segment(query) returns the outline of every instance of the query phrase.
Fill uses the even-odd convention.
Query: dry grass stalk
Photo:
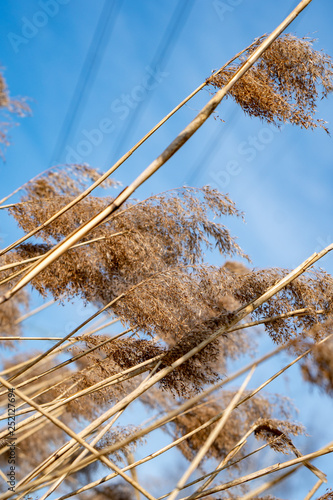
[[[262,419],[257,425],[255,432],[255,437],[266,440],[274,437],[278,438],[271,444],[271,448],[282,453],[289,453],[291,450],[297,458],[303,456],[298,449],[294,446],[289,434],[296,435],[300,433],[299,425],[285,424],[285,422],[273,421],[269,421]],[[322,481],[326,483],[327,479],[326,475],[311,464],[304,461],[304,465]]]
[[[91,393],[105,386],[107,387],[111,379],[116,383],[118,379],[121,379],[121,374],[117,374],[109,378],[109,380],[102,381],[98,383],[91,387],[86,388],[75,394],[64,399],[62,393],[62,397],[60,400],[58,397],[54,398],[51,406],[47,405],[48,407],[48,411],[54,411],[66,405],[72,401],[76,401],[78,398]],[[79,417],[81,413],[86,417],[91,413],[91,406],[89,401],[82,405],[74,407],[76,417]],[[38,420],[42,419],[42,416],[36,419],[36,417],[32,416],[21,422],[16,426],[17,432],[23,428],[28,425],[32,422],[34,423]],[[57,390],[56,386],[52,386],[52,390],[55,394],[59,394],[59,387]],[[0,436],[2,439],[6,437],[9,431],[3,431]],[[130,371],[135,371],[141,373],[139,365]],[[71,414],[73,410],[70,405],[67,409]],[[148,363],[143,363],[144,366]]]
[[[73,335],[100,314],[106,310],[112,305],[113,301],[109,304],[108,304],[92,315],[88,319],[83,322],[76,328],[64,337],[53,346],[45,352],[35,357],[27,363],[22,363],[22,367],[20,366],[18,370],[9,380],[11,381],[15,379],[19,376],[23,374],[27,371],[31,369],[37,364],[49,357],[56,354],[61,350],[65,349],[69,346],[63,344],[65,341],[70,339]]]
[[[57,459],[59,462],[60,450],[62,455],[65,450],[64,446],[61,451],[60,449],[57,453]],[[49,464],[45,464],[44,467],[45,467]],[[68,448],[69,447],[65,448],[68,449]],[[52,457],[53,456],[49,457],[52,458]],[[50,408],[49,411],[51,410]],[[86,436],[88,435],[87,433]],[[54,408],[53,407],[53,409],[54,409]],[[29,420],[29,419],[28,418],[28,420]],[[90,427],[91,427],[91,426],[90,425]],[[90,430],[91,430],[91,429],[90,428]],[[93,429],[92,428],[92,430],[93,430]],[[70,443],[69,442],[69,444],[70,444]],[[53,453],[53,455],[54,455],[54,454]],[[40,471],[39,470],[39,472],[40,472]]]
[[[138,438],[138,437],[143,435],[143,433],[141,432],[139,433],[134,435],[133,437]],[[191,406],[187,403],[185,403],[182,407],[183,409],[189,406]],[[125,441],[119,444],[120,447],[127,442]],[[193,397],[193,401],[197,401],[199,399],[197,399],[198,397],[194,398]],[[114,447],[110,448],[109,447],[108,451],[115,449]],[[172,415],[174,416],[174,412],[171,412],[169,416]],[[154,426],[152,426],[152,429],[157,428]],[[258,391],[253,391],[253,393],[256,393]],[[245,399],[242,400],[245,401]],[[248,399],[250,398],[245,398]]]
[[[190,464],[188,468],[184,473],[174,489],[170,495],[170,500],[175,500],[176,496],[177,497],[181,487],[183,487],[190,476],[198,466],[201,461],[205,456],[220,433],[224,427],[226,423],[229,418],[231,413],[236,406],[239,401],[241,396],[250,380],[253,374],[256,367],[254,366],[247,376],[243,382],[241,386],[228,405],[225,410],[221,419],[217,423],[213,430],[210,433],[208,437]],[[200,487],[198,491],[203,491]]]
[[[319,479],[313,487],[309,492],[304,499],[305,500],[310,500],[316,492],[321,486],[323,483],[323,481]]]
[[[42,256],[40,255],[33,257],[8,264],[0,267],[0,272],[14,267],[20,266],[26,263],[33,262],[37,260]],[[73,246],[72,248],[78,248],[95,242],[98,241],[106,239],[106,236],[103,236],[89,240],[86,241]],[[118,233],[113,234],[108,237],[111,238],[117,236],[124,233]]]
[[[87,490],[95,487],[117,476],[113,473],[101,479],[87,485],[77,490],[65,495],[61,496],[56,500],[64,500],[71,497],[76,494]],[[144,462],[153,458],[164,451],[162,448],[160,451],[153,454],[152,456],[150,455],[144,459],[137,461],[132,465],[136,466]],[[197,483],[211,474],[207,474],[190,483],[184,486],[187,487]],[[257,451],[259,451],[268,445],[267,444],[262,446],[253,452],[247,455],[250,456]],[[123,472],[130,469],[131,466],[126,466],[128,467],[122,468]],[[165,496],[160,497],[161,499],[166,497],[168,495],[163,495]],[[35,482],[41,484],[41,480]],[[234,464],[230,464],[231,467]],[[243,458],[247,458],[246,456]],[[45,483],[48,484],[49,482]],[[38,490],[38,485],[37,488]]]
[[[37,404],[31,399],[24,395],[20,390],[15,388],[15,392],[21,399],[26,401],[29,405],[33,407],[39,412],[47,418],[55,425],[61,429],[78,442],[88,450],[95,455],[98,455],[103,463],[104,463],[114,470],[120,475],[135,488],[139,490],[144,496],[150,500],[156,500],[146,490],[127,476],[121,472],[119,468],[109,460],[103,456],[101,456],[95,448],[90,445],[76,433],[74,432],[57,418],[53,417],[50,413],[45,411],[41,406]],[[10,384],[4,379],[0,377],[0,383],[9,389],[13,388]],[[0,496],[0,498],[6,498],[9,496],[6,494]],[[22,483],[24,486],[24,482],[18,484],[18,489]],[[12,496],[10,492],[9,497]]]
[[[279,349],[275,350],[275,352],[281,349],[282,348],[277,348]],[[173,446],[177,443],[173,443],[173,444],[170,445]],[[57,453],[57,456],[59,456],[59,450]],[[157,456],[159,453],[156,454],[156,455]],[[198,399],[196,398],[195,398],[196,400]],[[113,475],[112,477],[114,477]],[[243,373],[243,370],[242,371]]]
[[[219,466],[212,471],[203,475],[196,479],[184,485],[181,489],[182,490],[197,484],[207,478],[207,481],[200,487],[200,491],[206,488],[207,485],[211,483],[218,474],[222,471],[235,466],[239,469],[240,463],[253,456],[268,446],[267,444],[264,445],[259,447],[249,453],[242,456],[239,459],[232,462],[230,460],[233,456],[237,454],[238,450],[236,446],[220,463]],[[169,494],[165,494],[158,499],[159,500],[166,498]],[[244,442],[242,439],[242,444],[238,445],[240,450],[242,446],[245,442],[246,438]],[[248,436],[248,433],[245,435]]]
[[[23,99],[12,99],[9,94],[5,80],[2,73],[0,71],[0,110],[1,114],[0,131],[0,145],[2,149],[0,151],[0,155],[4,160],[4,152],[5,148],[9,145],[8,134],[7,136],[8,130],[13,124],[12,120],[11,115],[24,116],[30,112],[30,108]]]
[[[204,82],[198,87],[186,98],[169,113],[139,141],[126,153],[106,172],[98,177],[92,185],[87,188],[84,192],[80,193],[69,203],[61,209],[56,211],[52,216],[37,227],[31,230],[28,234],[21,238],[11,245],[6,248],[3,252],[4,253],[14,248],[25,241],[30,237],[36,234],[45,227],[46,227],[68,210],[70,209],[81,201],[87,196],[97,187],[101,185],[118,168],[152,135],[172,116],[193,97],[206,86],[206,82]],[[216,75],[250,48],[254,44],[250,44],[250,46],[241,51],[232,58],[215,73]],[[24,187],[25,187],[30,183],[26,183],[25,185],[20,187],[12,193],[0,201],[0,206],[10,197],[15,194]],[[38,175],[29,182],[33,182],[38,179]],[[49,169],[42,174],[48,173],[54,169]]]

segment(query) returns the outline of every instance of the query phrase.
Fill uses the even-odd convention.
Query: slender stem
[[[256,488],[252,490],[240,498],[238,499],[241,500],[248,500],[259,497],[258,496],[258,495],[267,490],[273,487],[287,478],[298,470],[300,466],[297,466],[283,474],[273,479],[262,484]]]
[[[69,339],[88,323],[104,312],[109,309],[128,294],[131,293],[138,288],[146,284],[151,280],[155,279],[157,275],[162,275],[166,271],[161,271],[154,274],[134,285],[126,292],[121,294],[117,297],[104,306],[95,313],[88,318],[82,323],[59,341],[45,352],[41,354],[32,360],[31,363],[28,363],[11,378],[8,380],[13,380],[25,372],[30,369],[38,363],[46,358],[52,353],[56,352],[57,348],[61,346],[65,341]],[[193,265],[188,267],[194,267]]]
[[[94,447],[101,438],[108,432],[115,422],[119,417],[125,410],[123,410],[116,415],[115,415],[113,419],[98,433],[90,444]],[[55,481],[55,482],[45,495],[42,496],[40,500],[44,500],[64,481],[68,474],[65,474]],[[78,457],[77,456],[73,462],[73,465],[79,462],[87,453],[87,449],[80,453]],[[136,477],[134,480],[138,482]],[[135,487],[135,491],[137,491],[136,489]],[[58,468],[58,463],[57,466]]]
[[[213,473],[209,475],[208,479],[198,489],[194,494],[198,492],[204,491],[213,481],[220,471],[225,469],[228,463],[243,447],[247,442],[248,437],[252,434],[257,427],[256,425],[253,425],[237,443],[229,452],[220,462]]]
[[[271,322],[281,319],[286,319],[295,316],[301,316],[309,314],[324,314],[327,312],[322,309],[318,310],[314,310],[307,308],[300,309],[281,314],[260,320],[250,322],[246,323],[241,323],[241,324],[229,329],[228,332],[231,332],[243,329],[248,328]]]
[[[174,410],[163,416],[159,420],[143,430],[135,433],[129,438],[120,442],[115,447],[115,449],[122,448],[127,445],[133,440],[136,440],[158,428],[177,417],[181,412],[193,407],[196,403],[224,385],[234,380],[248,371],[254,366],[265,361],[285,348],[285,346],[279,346],[278,348],[263,356],[259,359],[247,366],[242,368],[226,379],[218,383],[187,401]],[[180,438],[164,449],[166,450],[176,445],[193,434],[207,427],[218,420],[221,417],[222,413],[221,413],[200,426],[195,430]],[[106,412],[93,423],[88,426],[84,431],[84,435],[88,435],[94,428],[96,428],[108,419],[112,410],[111,408],[110,410]],[[102,451],[107,454],[113,451],[115,451],[111,445]],[[82,468],[90,464],[90,460],[89,458],[83,461]],[[66,447],[71,445],[71,442],[68,442]],[[58,450],[57,455],[59,456],[60,451]]]
[[[323,483],[323,482],[320,478],[313,487],[305,497],[304,500],[310,500],[317,491],[321,486]]]

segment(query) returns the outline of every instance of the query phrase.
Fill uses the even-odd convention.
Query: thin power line
[[[158,47],[149,66],[153,72],[159,68],[163,69],[177,41],[178,37],[195,2],[195,0],[184,0],[178,2],[170,21],[166,29]],[[120,154],[125,143],[126,143],[133,133],[133,129],[138,125],[139,120],[142,116],[144,109],[148,104],[154,90],[150,90],[143,101],[139,102],[136,107],[132,112],[130,116],[130,120],[127,121],[127,126],[121,131],[120,136],[116,141],[117,145],[116,149],[112,151],[109,159],[108,164],[112,163]],[[153,81],[153,76],[150,76],[147,85],[148,87]]]
[[[60,162],[63,156],[65,146],[70,141],[74,134],[76,126],[82,114],[83,108],[83,104],[86,102],[89,91],[97,74],[98,68],[107,45],[106,40],[110,37],[123,0],[105,0],[95,29],[94,34],[85,59],[67,111],[56,143],[51,158],[51,164]]]

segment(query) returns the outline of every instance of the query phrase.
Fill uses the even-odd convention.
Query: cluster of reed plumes
[[[176,448],[190,464],[178,482],[172,480],[173,468],[157,484],[174,500],[178,494],[185,498],[272,499],[267,490],[302,469],[315,484],[310,499],[326,481],[325,472],[312,465],[312,459],[333,452],[332,444],[305,455],[304,427],[294,420],[294,410],[285,396],[265,392],[265,387],[298,361],[304,379],[333,394],[332,336],[333,312],[333,276],[313,266],[330,248],[305,261],[298,269],[255,269],[224,223],[227,217],[243,217],[231,199],[206,185],[202,188],[185,187],[155,195],[143,201],[126,201],[92,228],[74,245],[32,276],[30,284],[43,298],[52,298],[51,304],[79,300],[94,308],[95,313],[44,352],[15,352],[17,336],[24,334],[24,315],[30,306],[28,288],[16,289],[23,278],[34,270],[34,265],[61,247],[61,243],[118,200],[117,196],[80,196],[83,189],[99,180],[100,173],[87,165],[76,165],[51,169],[23,186],[19,202],[0,206],[7,209],[26,235],[0,253],[0,291],[4,298],[0,306],[2,344],[8,348],[0,377],[2,406],[7,409],[8,388],[15,387],[15,448],[18,462],[15,491],[8,490],[6,475],[13,437],[7,426],[0,431],[0,461],[3,472],[0,484],[0,498],[67,498],[128,500],[143,497],[154,500],[149,481],[141,481],[141,466]],[[310,41],[287,35],[275,41],[258,62],[229,92],[245,111],[273,123],[288,121],[306,128],[324,124],[313,119],[320,84],[325,95],[332,90],[332,65],[329,57],[312,49]],[[281,351],[291,358],[275,375],[268,370],[265,381],[254,389],[247,388],[252,374]],[[221,87],[237,69],[237,65],[224,68],[207,82]],[[273,350],[252,359],[264,332],[271,338]],[[215,249],[220,253],[221,266],[206,264],[206,252]],[[250,481],[275,472],[274,478],[252,488]],[[113,189],[119,184],[109,178],[102,186]],[[108,313],[101,325],[89,322]],[[144,424],[138,418],[145,413],[150,417]],[[260,44],[256,41],[247,52],[251,54]],[[231,383],[245,377],[239,388]],[[333,498],[329,490],[320,499]],[[197,470],[197,479],[190,481],[191,474]],[[2,421],[8,418],[8,411],[3,410]],[[160,448],[161,435],[167,444]],[[141,458],[134,458],[139,446]]]

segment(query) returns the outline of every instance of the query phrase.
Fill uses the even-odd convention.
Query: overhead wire
[[[97,75],[102,58],[107,46],[107,42],[111,35],[119,13],[123,0],[105,0],[89,47],[69,105],[59,134],[52,153],[50,164],[59,163],[62,161],[66,144],[70,143],[74,135],[78,123],[82,115],[84,107]]]

